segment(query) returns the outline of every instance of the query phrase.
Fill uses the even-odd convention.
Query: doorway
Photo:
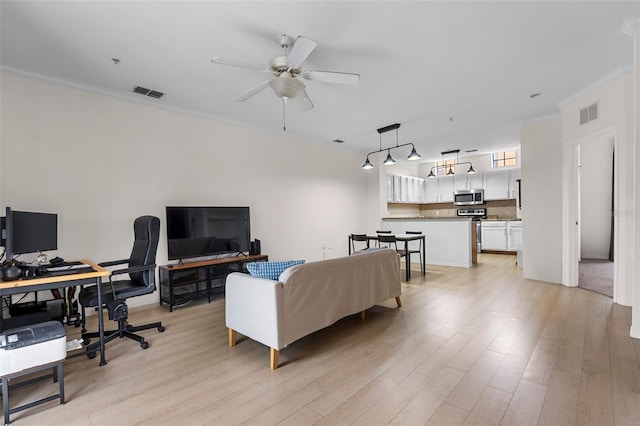
[[[614,263],[614,208],[614,188],[615,162],[614,141],[611,135],[592,137],[576,146],[578,165],[577,193],[578,197],[578,216],[577,239],[579,252],[578,277],[578,287],[597,292],[613,299]]]

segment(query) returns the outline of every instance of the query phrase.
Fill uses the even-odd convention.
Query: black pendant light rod
[[[393,130],[397,130],[401,125],[400,123],[396,123],[377,129],[377,132],[381,134]]]

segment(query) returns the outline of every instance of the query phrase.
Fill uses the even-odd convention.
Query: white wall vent
[[[598,115],[598,103],[595,103],[591,105],[580,110],[580,125],[583,125],[593,120],[597,119]]]

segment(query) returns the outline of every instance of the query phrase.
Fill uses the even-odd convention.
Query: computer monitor
[[[15,211],[7,207],[5,221],[5,252],[7,261],[11,261],[15,255],[30,253],[35,253],[57,249],[57,214],[19,211]]]

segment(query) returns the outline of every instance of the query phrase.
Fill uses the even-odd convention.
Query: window
[[[492,159],[491,163],[491,167],[494,168],[506,167],[513,166],[517,166],[517,154],[515,149],[511,151],[506,151],[502,152],[492,153],[491,159]]]
[[[436,176],[445,175],[450,168],[455,168],[454,165],[456,161],[453,159],[449,159],[451,160],[445,160],[437,161],[436,166],[437,166],[436,171]]]

